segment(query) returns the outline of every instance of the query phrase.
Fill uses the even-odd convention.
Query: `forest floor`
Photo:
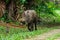
[[[10,23],[2,22],[0,20],[0,26],[9,27],[19,28],[17,27],[21,28],[25,27],[22,25],[15,25],[14,23]]]
[[[60,33],[60,27],[58,29],[54,29],[49,31],[49,32],[44,33],[31,38],[25,39],[23,40],[46,40],[50,37],[51,37],[56,34]],[[6,26],[11,27],[17,28],[15,27],[23,28],[24,28],[24,27],[20,25],[16,25],[12,23],[8,23],[0,22],[0,26],[8,27]],[[60,40],[60,37],[57,38],[53,40]],[[52,27],[52,25],[49,26],[50,27]],[[57,25],[53,25],[54,26],[55,26]],[[59,27],[60,25],[58,25]]]
[[[44,33],[35,37],[28,39],[24,39],[27,40],[47,40],[47,38],[51,37],[56,34],[59,33],[60,33],[60,29],[55,29],[53,30],[52,30],[46,33]],[[60,40],[60,38],[56,38],[58,39],[54,39],[56,40]]]

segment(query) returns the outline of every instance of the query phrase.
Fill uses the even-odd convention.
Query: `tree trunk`
[[[16,5],[14,1],[12,0],[10,0],[8,4],[7,5],[8,9],[7,7],[8,13],[8,19],[13,19],[11,20],[15,21],[16,12],[17,10],[16,9]]]
[[[0,17],[2,17],[4,15],[6,7],[4,0],[0,0]]]

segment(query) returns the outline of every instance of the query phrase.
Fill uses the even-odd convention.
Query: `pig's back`
[[[23,13],[25,13],[25,16],[31,17],[35,17],[36,15],[36,11],[34,10],[27,10]]]

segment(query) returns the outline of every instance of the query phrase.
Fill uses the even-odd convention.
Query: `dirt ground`
[[[60,29],[56,29],[52,30],[48,32],[37,36],[33,38],[27,39],[24,40],[45,40],[49,37],[50,37],[55,34],[60,33]],[[59,38],[55,40],[60,40],[60,38]]]
[[[23,28],[25,27],[22,25],[15,25],[14,23],[10,23],[0,22],[0,26],[9,27],[11,27],[18,28],[16,27]]]

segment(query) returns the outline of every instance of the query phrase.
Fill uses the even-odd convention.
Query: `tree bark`
[[[4,15],[6,7],[6,5],[4,1],[5,0],[0,0],[0,17],[2,17]]]
[[[7,5],[8,9],[7,7],[8,13],[8,19],[13,19],[11,20],[15,21],[16,11],[17,11],[16,8],[16,4],[14,0],[10,0],[8,4]]]

